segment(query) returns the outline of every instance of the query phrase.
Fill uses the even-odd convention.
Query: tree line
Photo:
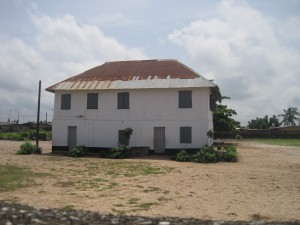
[[[279,116],[274,115],[268,119],[268,115],[265,116],[261,118],[251,119],[253,120],[248,121],[248,125],[247,127],[251,129],[269,129],[270,127],[289,126],[296,126],[298,121],[298,125],[300,125],[300,113],[296,107],[288,107],[288,109],[283,109],[283,113],[278,115]],[[279,121],[280,119],[281,117],[281,121]]]
[[[268,129],[271,127],[288,126],[292,125],[294,126],[298,124],[300,127],[300,113],[296,107],[288,107],[287,109],[283,109],[283,113],[276,116],[276,115],[269,117],[266,115],[260,118],[258,117],[249,121],[247,127],[250,129]],[[220,101],[217,103],[215,108],[213,112],[213,123],[215,132],[235,132],[236,128],[240,128],[240,122],[233,119],[232,117],[237,114],[235,110],[230,108],[226,105],[222,104],[222,100],[226,99],[230,99],[230,97],[222,96]]]

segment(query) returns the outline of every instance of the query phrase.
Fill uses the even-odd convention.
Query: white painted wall
[[[154,149],[154,127],[165,127],[166,145],[166,149],[179,149],[198,148],[204,144],[208,144],[207,131],[212,129],[212,114],[209,108],[209,102],[210,88],[191,88],[189,89],[151,89],[129,90],[130,100],[130,109],[117,109],[117,93],[129,91],[127,90],[98,90],[99,96],[98,109],[86,109],[87,99],[87,93],[94,93],[98,91],[71,91],[70,92],[56,91],[55,96],[55,101],[53,125],[53,146],[67,146],[67,136],[68,126],[77,126],[77,144],[89,147],[110,147],[118,145],[118,130],[124,129],[129,127],[133,129],[133,133],[130,140],[130,147],[136,147],[147,146]],[[178,108],[178,90],[192,90],[192,108]],[[192,144],[180,144],[180,127],[187,126],[192,127]],[[60,110],[61,93],[71,93],[71,110]]]

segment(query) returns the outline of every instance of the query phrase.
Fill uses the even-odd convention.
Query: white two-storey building
[[[125,144],[131,147],[139,147],[148,148],[157,153],[169,153],[173,150],[198,148],[208,143],[207,131],[213,130],[212,109],[220,95],[218,87],[214,84],[183,64],[175,60],[144,60],[140,61],[125,61],[109,62],[94,68],[49,87],[45,90],[55,93],[53,128],[53,151],[67,150],[77,145],[82,145],[94,151],[110,148],[119,144]],[[127,128],[134,129],[128,144],[124,138],[123,132]]]

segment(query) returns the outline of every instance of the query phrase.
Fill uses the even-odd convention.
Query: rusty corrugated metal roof
[[[216,85],[206,79],[188,67],[176,60],[141,60],[137,61],[125,61],[107,62],[102,65],[96,67],[47,88],[46,91],[55,92],[55,90],[75,90],[104,89],[118,89],[125,88],[123,89],[157,88],[180,87],[212,87]],[[129,82],[118,82],[120,81],[131,81]],[[180,81],[182,79],[186,82]]]
[[[60,83],[55,86],[55,90],[103,90],[110,89],[114,90],[119,89],[153,89],[176,88],[187,88],[210,87],[216,87],[216,85],[210,81],[200,77],[192,79],[171,79],[169,78],[165,79],[161,79],[133,80],[125,81],[121,80],[105,81],[89,80],[91,81],[65,81]]]

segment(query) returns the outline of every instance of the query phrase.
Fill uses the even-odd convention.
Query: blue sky
[[[207,78],[213,79],[220,88],[223,95],[231,97],[226,103],[238,112],[237,118],[244,126],[252,118],[282,113],[282,109],[292,106],[300,108],[300,0],[251,0],[197,1],[199,0],[181,1],[168,0],[162,1],[139,0],[113,1],[92,0],[88,1],[70,0],[54,0],[50,1],[38,0],[27,1],[17,0],[1,0],[0,19],[0,121],[7,121],[9,116],[12,120],[16,119],[18,110],[21,122],[35,120],[36,112],[38,80],[42,80],[42,89],[107,61],[149,59],[177,59]],[[45,119],[46,111],[50,120],[52,116],[54,94],[42,91],[41,119]]]

